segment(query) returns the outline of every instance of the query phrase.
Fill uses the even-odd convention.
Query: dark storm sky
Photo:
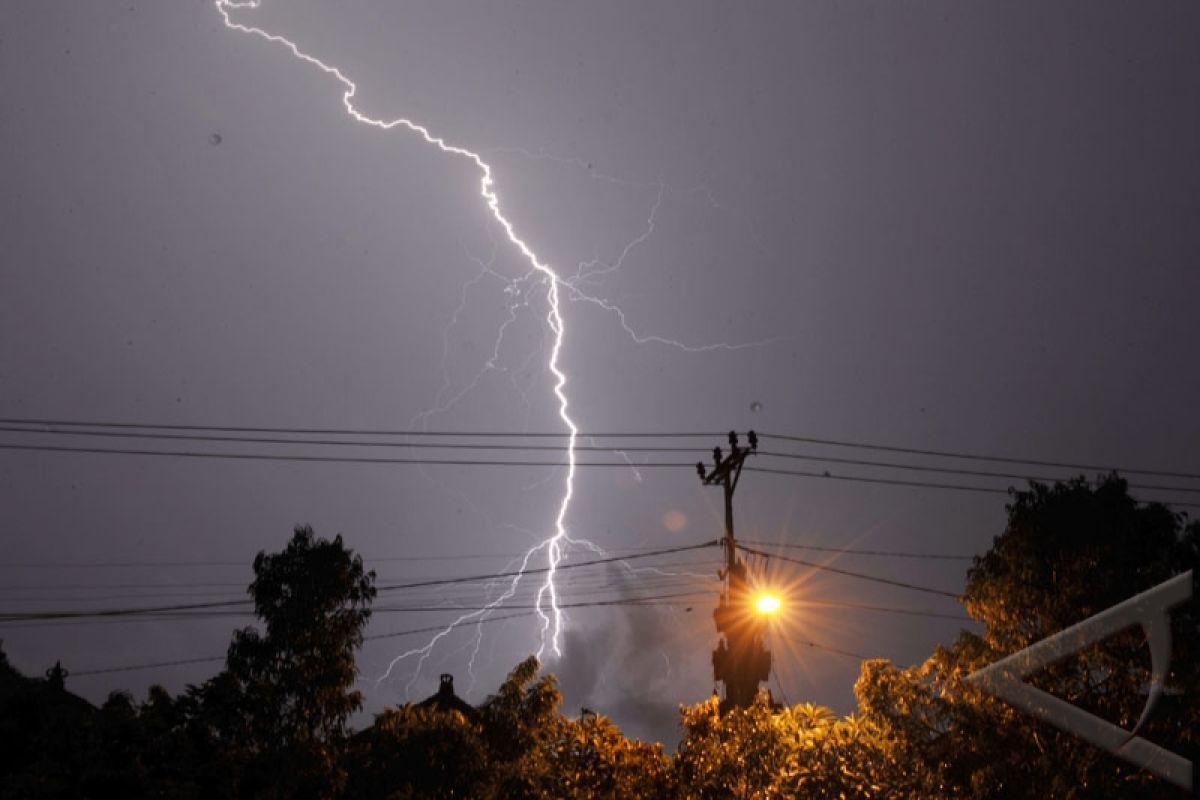
[[[564,358],[574,416],[583,430],[757,430],[925,447],[1196,472],[1200,254],[1200,12],[1193,3],[803,3],[275,2],[242,18],[287,36],[358,81],[361,109],[379,117],[407,116],[492,162],[501,199],[524,238],[565,275],[593,258],[612,263],[637,239],[620,267],[587,287],[622,310],[637,333],[697,345],[773,341],[757,348],[695,352],[630,339],[611,312],[567,301]],[[263,41],[224,29],[211,2],[10,3],[0,14],[0,247],[0,416],[232,425],[403,428],[465,387],[491,357],[510,297],[490,275],[466,287],[495,248],[492,270],[513,277],[524,267],[486,216],[473,167],[401,132],[381,133],[346,117],[336,82]],[[47,608],[58,584],[246,582],[254,552],[281,547],[296,522],[344,536],[388,580],[491,571],[550,531],[562,480],[554,471],[261,463],[0,451],[2,562],[235,561],[246,567],[0,568],[7,609]],[[1004,497],[754,475],[739,489],[738,528],[746,539],[960,553],[981,552],[1004,525]],[[570,714],[583,704],[610,713],[631,733],[674,741],[672,708],[710,693],[711,603],[691,613],[614,608],[574,612],[559,673]],[[675,546],[719,536],[718,496],[686,469],[582,472],[569,526],[604,547]],[[32,674],[60,659],[73,671],[222,653],[236,619],[0,629],[10,660]],[[432,429],[557,430],[541,295],[533,291],[485,375],[450,408],[422,418]],[[913,663],[956,634],[957,622],[838,611],[797,622],[795,634],[844,650]],[[470,684],[471,636],[457,635],[435,650],[411,694],[425,696],[445,670],[477,702],[538,640],[530,619],[486,626]],[[857,660],[775,643],[785,696],[850,710]],[[955,603],[818,574],[804,585],[811,597],[956,611]],[[70,687],[91,698],[157,681],[176,691],[216,670],[216,664],[70,679]],[[957,591],[963,563],[840,558],[836,564]],[[416,639],[368,643],[359,664],[370,679]],[[403,699],[409,668],[397,682],[364,681],[370,712]],[[443,614],[380,614],[369,633],[434,624]],[[371,559],[450,555],[471,559],[404,562]],[[680,532],[663,524],[670,510],[687,518]],[[637,582],[616,570],[610,594]],[[63,442],[5,433],[2,442]]]

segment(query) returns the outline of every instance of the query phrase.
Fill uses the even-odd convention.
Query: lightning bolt
[[[399,128],[415,134],[445,154],[465,159],[473,164],[480,174],[479,195],[509,242],[545,281],[548,307],[546,322],[554,338],[547,365],[554,378],[553,392],[557,399],[559,418],[568,430],[567,467],[563,492],[554,523],[554,534],[528,551],[520,569],[527,568],[530,559],[540,550],[546,550],[547,572],[537,593],[536,609],[541,622],[541,641],[537,654],[540,660],[548,646],[556,656],[561,656],[562,611],[559,607],[555,576],[567,537],[566,520],[573,499],[576,468],[576,442],[579,430],[571,415],[566,389],[568,378],[560,366],[560,357],[567,332],[561,309],[560,287],[563,283],[556,271],[539,257],[501,210],[501,201],[495,190],[492,167],[476,152],[449,142],[415,121],[402,117],[386,120],[367,115],[356,107],[357,84],[336,67],[304,51],[292,40],[256,26],[236,21],[232,16],[237,12],[259,9],[262,0],[215,0],[215,6],[226,28],[284,47],[297,59],[310,65],[336,80],[343,88],[342,101],[346,113],[359,123],[385,131]],[[394,665],[404,658],[419,653],[423,660],[439,640],[460,624],[482,617],[515,593],[520,576],[516,576],[505,594],[477,611],[464,615],[420,649],[397,657],[389,666],[385,679]]]
[[[511,279],[492,269],[496,243],[487,259],[467,254],[479,270],[462,288],[458,303],[443,333],[442,384],[431,407],[413,419],[422,426],[433,416],[447,411],[478,386],[485,374],[502,369],[499,358],[507,329],[516,321],[519,310],[531,307],[529,292],[544,286],[548,310],[545,319],[551,343],[546,365],[552,376],[559,418],[568,431],[566,472],[554,524],[554,533],[526,550],[510,582],[487,585],[488,594],[500,593],[479,608],[459,616],[422,646],[396,655],[376,684],[388,679],[399,663],[416,656],[417,662],[406,690],[410,690],[425,662],[439,642],[460,626],[477,625],[469,668],[472,677],[482,635],[481,623],[518,592],[520,581],[532,560],[544,551],[546,568],[544,579],[537,590],[535,608],[540,621],[539,660],[549,650],[557,657],[562,655],[561,641],[565,618],[560,605],[555,575],[568,547],[580,547],[599,553],[605,552],[589,540],[568,536],[567,519],[575,493],[576,451],[579,429],[571,415],[567,391],[568,377],[559,363],[567,332],[562,307],[564,300],[591,304],[616,317],[624,331],[637,345],[658,344],[693,353],[756,347],[782,340],[778,338],[745,343],[692,345],[662,336],[641,334],[632,327],[621,307],[581,287],[622,269],[628,256],[652,235],[666,188],[662,181],[638,186],[657,186],[657,195],[649,212],[644,231],[626,244],[611,264],[597,257],[578,263],[574,275],[562,276],[536,254],[503,212],[494,182],[492,166],[478,153],[435,134],[427,127],[407,118],[382,119],[367,115],[355,105],[358,85],[338,68],[303,50],[293,40],[234,18],[260,8],[262,0],[213,0],[226,29],[252,36],[285,49],[295,58],[333,78],[342,88],[342,104],[346,113],[357,122],[387,132],[399,129],[417,136],[443,154],[471,162],[479,173],[479,196],[507,241],[530,266],[526,273]],[[449,334],[467,308],[470,289],[487,279],[500,281],[511,300],[490,358],[461,389],[454,390],[447,366]],[[595,179],[616,183],[629,183],[598,172],[581,160],[509,148],[489,151],[495,153],[513,153],[530,159],[546,159],[583,168]],[[679,574],[621,563],[632,575],[641,572],[662,575]],[[529,389],[521,390],[510,372],[514,387],[525,397]],[[625,452],[620,454],[636,472],[636,466]]]

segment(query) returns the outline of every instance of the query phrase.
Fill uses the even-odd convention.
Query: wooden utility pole
[[[734,707],[744,708],[752,704],[760,683],[769,679],[771,655],[763,645],[764,622],[754,611],[745,564],[738,559],[734,529],[733,498],[746,458],[757,450],[757,435],[752,431],[748,433],[749,448],[740,447],[736,432],[729,433],[730,453],[726,456],[719,447],[714,449],[714,466],[710,473],[701,462],[697,464],[698,474],[705,485],[719,485],[724,489],[725,512],[725,535],[722,540],[727,562],[721,574],[726,584],[713,617],[718,631],[723,637],[713,655],[714,678],[726,686],[722,710]]]

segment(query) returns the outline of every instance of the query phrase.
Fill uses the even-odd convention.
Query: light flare
[[[777,596],[770,594],[762,594],[755,601],[755,606],[759,613],[764,614],[772,614],[778,611],[782,605],[781,601]]]

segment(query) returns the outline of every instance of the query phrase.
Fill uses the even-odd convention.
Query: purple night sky
[[[490,162],[505,210],[527,243],[563,277],[563,354],[572,415],[583,432],[758,432],[1197,473],[1200,258],[1200,6],[1183,3],[422,2],[270,0],[234,17],[288,37],[357,81],[359,108],[378,118],[408,117]],[[345,115],[338,82],[266,41],[226,29],[212,2],[47,2],[9,4],[0,15],[0,245],[0,417],[297,428],[561,432],[549,359],[546,294],[480,201],[477,169],[404,131],[379,132]],[[562,469],[248,461],[0,450],[0,609],[7,613],[240,598],[255,552],[282,548],[297,523],[343,537],[387,583],[496,572],[554,529]],[[610,715],[630,734],[675,743],[676,706],[709,696],[718,548],[631,563],[701,573],[706,596],[664,607],[599,606],[570,611],[563,657],[550,659],[571,715],[584,705]],[[749,473],[737,494],[738,534],[748,541],[975,555],[1005,526],[1004,496]],[[96,702],[113,689],[178,691],[217,672],[219,662],[90,676],[91,669],[221,655],[240,616],[0,625],[5,653],[27,675],[63,660],[71,689]],[[700,486],[693,469],[581,469],[568,529],[617,554],[703,542],[721,535],[720,492]],[[833,608],[807,612],[775,640],[775,693],[851,711],[858,659],[782,641],[785,636],[911,665],[956,636],[960,621]],[[449,671],[466,700],[477,703],[540,641],[534,617],[457,630],[434,649],[407,695],[419,700]],[[963,613],[956,601],[778,564],[809,599]],[[787,549],[794,556],[956,592],[968,561],[889,559]],[[415,635],[367,642],[359,657],[367,713],[404,700],[416,661],[377,684],[391,658],[424,641]],[[564,591],[582,602],[676,591],[686,583],[615,567],[579,571]],[[7,432],[0,444],[222,450],[214,446]],[[451,585],[377,600],[391,608],[479,603],[481,587]],[[999,487],[1024,483],[796,462],[770,466]],[[376,614],[367,635],[443,624],[453,612],[397,610]],[[723,438],[680,441],[699,452],[628,458],[697,461]],[[843,449],[773,442],[769,450],[856,457]],[[1200,501],[1197,495],[1133,492],[1142,498]],[[422,457],[428,453],[399,449],[352,455]],[[1078,472],[1046,467],[1029,474],[1064,477]]]

